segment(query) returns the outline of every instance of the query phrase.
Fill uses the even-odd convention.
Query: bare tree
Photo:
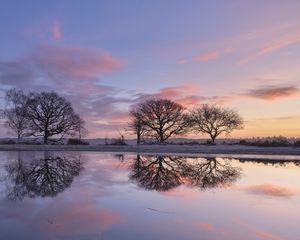
[[[118,131],[118,135],[120,135],[116,138],[111,139],[111,142],[108,144],[115,145],[127,145],[127,144],[125,140],[124,134],[120,131]]]
[[[136,110],[136,116],[133,120],[133,125],[139,128],[143,128],[147,131],[147,135],[155,137],[157,141],[161,143],[165,141],[174,135],[179,135],[185,133],[186,129],[185,126],[186,120],[186,116],[184,113],[184,107],[170,100],[166,99],[160,99],[156,100],[148,100],[140,104]]]
[[[214,143],[216,138],[222,133],[229,133],[236,129],[243,129],[243,120],[239,114],[234,110],[226,108],[215,106],[204,105],[204,106],[192,110],[189,116],[189,122],[191,126],[196,132],[200,132],[209,134],[213,143]]]
[[[137,138],[137,142],[135,143],[140,144],[142,139],[142,138],[147,131],[147,129],[146,125],[143,124],[142,117],[141,113],[136,109],[132,109],[129,114],[130,114],[131,120],[131,121],[129,124],[129,130],[135,134],[136,134]]]
[[[44,144],[47,144],[50,137],[56,135],[60,136],[60,140],[66,135],[76,135],[78,124],[78,120],[79,116],[74,113],[71,103],[64,98],[60,96],[54,92],[43,92],[41,93],[32,93],[30,94],[27,106],[27,116],[30,121],[30,128],[33,132],[33,136],[42,136],[43,138]]]
[[[26,94],[22,91],[20,90],[12,89],[7,91],[5,97],[7,105],[10,108],[2,110],[1,113],[2,117],[6,119],[5,121],[5,125],[10,128],[13,132],[13,133],[17,135],[17,143],[19,144],[22,137],[28,136],[28,131],[29,121],[27,117],[27,111],[26,107],[27,103],[27,98]]]
[[[78,139],[80,140],[88,134],[88,130],[85,127],[85,122],[86,124],[85,120],[84,120],[78,115],[76,115],[75,118],[76,125],[75,127],[75,131],[77,131]]]

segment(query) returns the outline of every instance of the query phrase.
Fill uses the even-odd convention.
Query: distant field
[[[300,155],[300,147],[258,147],[254,146],[232,145],[216,145],[212,146],[208,145],[138,145],[140,146],[132,145],[64,145],[0,145],[0,151],[99,151],[103,152],[144,153],[172,154],[253,154],[276,155]]]

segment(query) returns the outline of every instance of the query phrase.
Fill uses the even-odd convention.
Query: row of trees
[[[209,135],[213,143],[218,136],[223,133],[229,133],[236,129],[241,129],[243,126],[243,120],[235,110],[216,106],[205,105],[188,111],[181,105],[168,99],[152,99],[139,104],[130,111],[131,121],[128,128],[135,133],[137,137],[137,144],[140,144],[144,137],[150,137],[160,143],[164,142],[173,136],[182,135],[188,132],[205,133]],[[6,100],[7,108],[1,111],[1,115],[5,120],[5,125],[10,128],[17,137],[19,143],[23,137],[42,137],[44,144],[48,144],[49,140],[54,141],[53,136],[59,141],[66,136],[76,136],[80,139],[86,132],[84,120],[79,115],[75,113],[70,102],[63,97],[54,92],[43,92],[39,93],[33,92],[26,94],[22,90],[11,89],[6,92]]]
[[[148,100],[138,105],[130,111],[131,121],[128,128],[137,135],[137,144],[140,144],[143,137],[148,137],[155,138],[158,142],[163,143],[172,136],[177,135],[182,135],[188,132],[204,133],[209,135],[213,143],[218,136],[223,133],[227,133],[228,134],[234,130],[243,128],[243,119],[235,110],[216,106],[203,105],[203,106],[195,108],[188,112],[183,106],[168,99],[159,99],[155,100]]]
[[[25,137],[42,137],[44,144],[47,144],[52,136],[57,136],[55,141],[59,141],[67,135],[72,136],[78,136],[80,139],[82,134],[85,130],[84,125],[84,120],[79,115],[75,113],[70,102],[65,99],[54,92],[43,92],[39,93],[33,92],[26,94],[21,90],[11,89],[6,92],[6,100],[7,108],[1,111],[1,115],[5,120],[5,125],[11,129],[13,133],[17,135],[18,143],[20,143],[21,139]]]

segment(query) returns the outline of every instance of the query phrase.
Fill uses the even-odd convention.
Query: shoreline
[[[143,153],[162,154],[166,155],[170,154],[190,154],[194,155],[209,154],[236,154],[259,155],[285,155],[300,156],[300,147],[261,147],[238,145],[215,145],[211,146],[205,145],[140,145],[19,145],[0,145],[0,151],[85,151],[102,152],[125,153]]]

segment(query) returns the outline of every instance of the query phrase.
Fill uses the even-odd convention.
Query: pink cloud
[[[233,96],[209,96],[193,95],[189,95],[191,96],[186,96],[176,99],[176,102],[188,108],[193,107],[196,105],[207,104],[215,104],[222,105],[234,100],[235,100],[239,97],[237,96],[231,95]]]
[[[210,51],[212,52],[208,52],[195,57],[194,60],[197,61],[207,61],[212,60],[217,58],[222,54],[218,51]]]
[[[27,86],[37,85],[41,78],[48,82],[55,83],[60,82],[60,87],[68,82],[75,80],[94,80],[92,82],[97,79],[99,75],[110,73],[121,69],[126,66],[126,62],[122,59],[115,57],[109,52],[103,49],[77,47],[61,46],[43,45],[36,48],[26,56],[9,62],[0,62],[1,79],[1,83],[19,88],[19,84],[23,90]],[[79,86],[81,91],[85,88],[92,88],[85,82]],[[94,83],[93,87],[97,87]],[[72,84],[73,87],[74,82]]]
[[[160,89],[159,93],[157,93],[163,97],[167,98],[171,98],[175,96],[179,96],[185,94],[185,93],[189,93],[197,91],[199,89],[198,85],[190,84],[186,83],[178,86],[170,87]]]
[[[127,111],[125,112],[116,112],[110,115],[110,118],[108,120],[113,123],[123,123],[127,124],[130,120],[131,119]]]
[[[13,87],[21,89],[25,91],[49,91],[54,90],[66,97],[70,101],[74,107],[75,111],[85,118],[89,129],[92,124],[91,129],[93,133],[95,128],[101,129],[109,127],[115,131],[119,128],[121,122],[125,122],[124,112],[126,111],[126,104],[132,103],[132,99],[113,97],[119,90],[117,88],[101,84],[100,79],[103,75],[113,73],[125,67],[127,63],[122,59],[114,56],[108,51],[103,49],[52,45],[43,45],[33,49],[25,56],[9,61],[0,61],[0,83],[8,87]],[[102,119],[107,120],[107,125],[95,124],[89,120],[95,119],[100,120]],[[111,116],[114,121],[109,121]]]
[[[285,37],[266,46],[262,48],[257,52],[252,55],[240,60],[238,63],[238,64],[242,65],[252,61],[256,59],[265,55],[270,54],[273,52],[289,46],[300,42],[300,32],[298,32],[293,34],[285,36]]]
[[[274,100],[296,96],[300,94],[300,89],[296,86],[292,85],[290,86],[272,86],[262,87],[257,89],[253,89],[249,91],[246,95],[250,97],[257,98],[265,100]]]
[[[57,40],[56,41],[61,39],[62,37],[61,27],[59,22],[55,21],[52,27],[52,36],[53,40]]]
[[[223,51],[223,54],[228,54],[233,52],[234,50],[235,49],[231,46],[228,46],[230,47],[226,47]]]
[[[193,96],[188,96],[177,99],[176,102],[186,107],[188,107],[196,105],[200,103],[204,100],[204,97],[200,96],[199,96],[191,95]]]
[[[204,53],[199,55],[195,57],[194,56],[194,61],[207,61],[219,58],[223,55],[229,54],[233,52],[234,50],[235,49],[231,46],[229,46],[222,50],[217,50]]]
[[[188,63],[188,60],[186,59],[180,59],[178,62],[178,64],[184,64]]]
[[[282,240],[284,239],[280,237],[273,234],[272,233],[260,230],[256,230],[258,231],[255,231],[255,234],[262,240]]]
[[[96,78],[100,74],[109,73],[122,68],[126,65],[124,61],[113,56],[107,51],[102,49],[98,49],[75,47],[62,47],[46,45],[41,47],[34,53],[33,58],[42,70],[48,74],[50,78],[60,78],[83,79],[92,79]]]
[[[181,85],[170,87],[159,89],[158,92],[151,94],[137,94],[136,97],[135,102],[141,102],[150,99],[157,98],[155,99],[162,98],[166,98],[170,99],[179,103],[187,103],[189,104],[193,102],[200,101],[201,96],[200,98],[199,96],[195,95],[199,90],[199,86],[198,85],[190,84],[186,83]]]
[[[181,85],[170,87],[159,89],[156,93],[150,94],[137,94],[134,101],[138,103],[149,99],[166,98],[170,99],[188,108],[192,107],[196,105],[205,104],[223,104],[233,100],[237,99],[238,96],[207,96],[197,95],[200,89],[198,85],[190,84],[186,83]]]

